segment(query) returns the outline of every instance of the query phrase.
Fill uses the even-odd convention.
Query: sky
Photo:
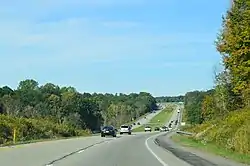
[[[15,89],[21,80],[34,79],[41,85],[50,82],[62,86],[74,86],[79,92],[118,93],[127,93],[145,91],[155,96],[165,96],[184,95],[187,91],[200,90],[206,90],[213,87],[214,70],[220,64],[221,56],[216,50],[214,42],[221,27],[222,18],[229,6],[229,0],[118,0],[38,0],[34,1],[28,0],[10,0],[0,2],[0,56],[1,60],[0,71],[0,86],[7,85]]]

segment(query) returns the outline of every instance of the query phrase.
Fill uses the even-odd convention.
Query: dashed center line
[[[81,153],[85,151],[86,150],[82,150],[76,153]]]

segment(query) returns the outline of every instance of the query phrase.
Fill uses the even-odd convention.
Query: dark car
[[[176,126],[178,124],[178,120],[176,120],[175,123]]]
[[[159,127],[154,127],[156,128],[153,130],[158,131],[161,129]]]
[[[116,129],[112,126],[106,126],[102,128],[101,133],[101,137],[105,137],[107,135],[111,136],[116,137],[116,135],[117,129]]]

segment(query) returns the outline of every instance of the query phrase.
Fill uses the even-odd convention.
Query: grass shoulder
[[[204,143],[203,141],[197,140],[190,136],[187,136],[175,134],[176,135],[171,136],[170,138],[176,143],[180,145],[185,147],[189,147],[193,148],[206,152],[210,153],[227,158],[231,159],[235,161],[247,164],[250,164],[250,155],[244,154],[239,153],[231,150],[226,149],[213,143]]]
[[[166,124],[170,119],[172,115],[174,108],[169,106],[169,107],[166,108],[159,113],[149,121],[149,125],[153,130],[156,127],[160,127]],[[145,125],[143,125],[137,128],[133,129],[133,132],[140,132],[144,131],[144,129]]]
[[[132,121],[125,123],[125,125],[129,125],[136,122],[141,119],[150,114],[150,112],[149,112],[145,114],[140,116]]]

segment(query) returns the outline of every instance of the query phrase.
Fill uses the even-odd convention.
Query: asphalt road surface
[[[116,138],[107,138],[108,141],[89,148],[84,150],[81,150],[64,159],[56,161],[53,163],[48,163],[48,164],[53,164],[53,166],[114,166],[130,166],[128,165],[139,166],[190,166],[190,165],[176,157],[162,148],[158,146],[154,143],[155,138],[160,134],[158,133],[135,133],[129,136],[129,135]],[[176,120],[177,116],[176,112],[170,120]]]
[[[94,146],[87,149],[81,150],[64,159],[55,161],[56,162],[47,164],[53,164],[53,166],[101,166],[129,166],[127,165],[140,166],[191,166],[155,144],[154,141],[157,136],[162,133],[153,133],[134,133],[131,135],[125,135],[121,137],[113,138],[107,138],[107,142],[102,143]],[[170,120],[176,120],[178,114],[175,112]]]
[[[63,140],[42,142],[38,143],[21,145],[9,147],[0,148],[0,165],[17,166],[43,166],[48,165],[82,166],[122,166],[134,165],[139,166],[160,166],[162,165],[167,166],[172,163],[179,165],[178,163],[182,163],[184,162],[165,151],[154,143],[154,139],[159,132],[146,133],[132,133],[132,135],[122,135],[124,136],[117,135],[117,138],[109,137],[104,138],[97,136],[78,138]],[[154,116],[161,111],[158,111],[147,116],[147,119],[141,121],[143,124],[147,122]],[[176,119],[176,113],[172,118]],[[180,165],[187,166],[182,164]]]

